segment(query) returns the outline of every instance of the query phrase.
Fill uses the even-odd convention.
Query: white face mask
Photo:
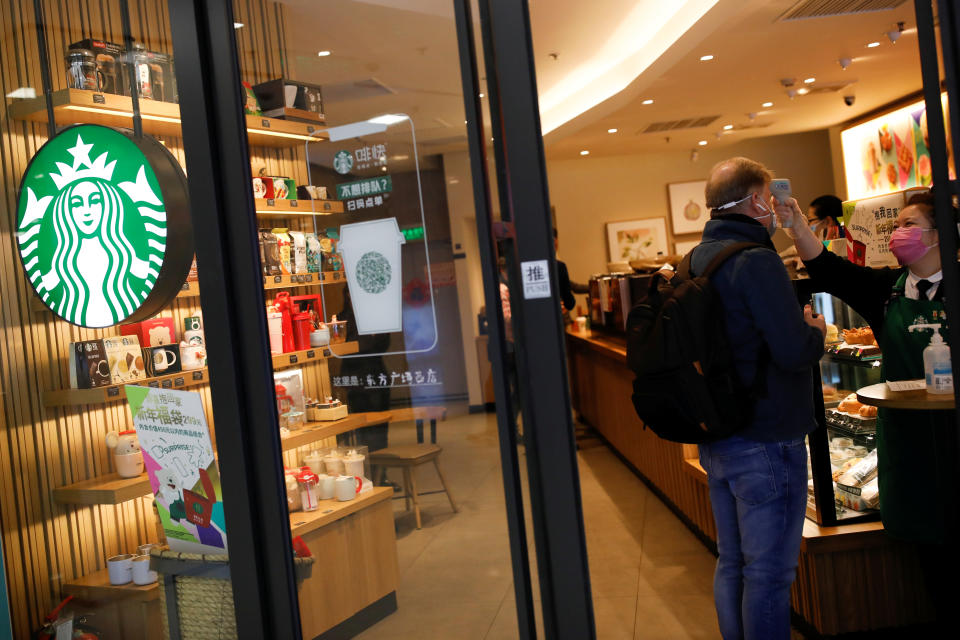
[[[770,236],[773,236],[777,227],[776,219],[771,210],[759,200],[756,205],[761,210],[766,212],[766,215],[753,218],[758,221],[769,218],[770,220],[769,224],[763,224]]]

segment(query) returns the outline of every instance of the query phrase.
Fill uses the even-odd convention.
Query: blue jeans
[[[699,459],[708,476],[711,501],[718,534],[717,542],[719,557],[714,579],[714,592],[720,630],[724,640],[788,640],[790,636],[790,587],[795,577],[805,515],[807,488],[806,450],[803,439],[770,443],[750,441],[735,436],[699,447]]]

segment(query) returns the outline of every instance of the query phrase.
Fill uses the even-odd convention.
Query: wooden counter
[[[811,626],[825,636],[923,623],[930,616],[917,563],[915,547],[894,540],[884,533],[882,524],[874,522],[822,528],[809,519],[805,523],[797,576],[792,591],[792,607]],[[706,543],[717,540],[705,474],[697,458],[697,447],[662,441],[638,419],[631,402],[633,375],[626,367],[626,347],[624,338],[570,328],[566,334],[573,404],[582,421],[592,426]]]

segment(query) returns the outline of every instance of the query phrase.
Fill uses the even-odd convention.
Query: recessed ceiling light
[[[725,130],[729,130],[733,129],[733,126],[735,125],[729,124],[725,125],[724,125],[723,129]]]
[[[880,42],[879,41],[876,41],[866,44],[867,48],[874,48],[880,46]]]
[[[590,152],[587,150],[581,150],[580,153],[581,156],[584,156],[589,155]]]
[[[715,56],[707,54],[709,55],[704,55],[700,57],[700,61],[710,61],[714,59],[714,57]]]
[[[653,104],[654,101],[651,99],[645,99],[647,100],[643,100],[642,103],[644,105],[648,105]]]
[[[797,95],[805,95],[809,93],[810,92],[809,88],[803,87],[801,87],[796,90]]]
[[[481,92],[479,95],[479,99],[480,97],[481,99],[485,97],[485,94]]]
[[[772,107],[773,105],[773,103],[768,101],[769,102],[766,102],[762,103],[762,107],[767,108]]]
[[[242,28],[244,25],[244,23],[239,22],[235,22],[234,24],[234,28],[237,29]]]
[[[387,171],[387,167],[381,167],[382,171],[385,172]]]
[[[401,161],[409,159],[409,155],[405,154],[401,154],[403,155],[393,155],[392,159],[397,161]]]
[[[697,143],[701,146],[705,146],[708,144],[706,140],[701,140]]]
[[[331,55],[331,51],[327,50],[321,50],[323,51],[319,51],[317,55],[320,57],[325,57]]]
[[[816,80],[816,78],[814,77],[805,78],[803,82],[806,84],[810,84],[815,82]]]
[[[617,133],[619,129],[615,128],[610,128],[606,131],[610,134]]]

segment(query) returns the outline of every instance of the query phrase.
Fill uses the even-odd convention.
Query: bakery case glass
[[[877,473],[876,430],[877,426],[876,407],[860,404],[856,397],[856,390],[882,381],[882,355],[871,330],[864,319],[838,298],[825,293],[813,293],[812,304],[815,312],[824,316],[828,327],[826,348],[817,370],[821,382],[820,391],[814,393],[819,428],[808,437],[809,450],[808,517],[823,525],[879,518],[879,496]]]

